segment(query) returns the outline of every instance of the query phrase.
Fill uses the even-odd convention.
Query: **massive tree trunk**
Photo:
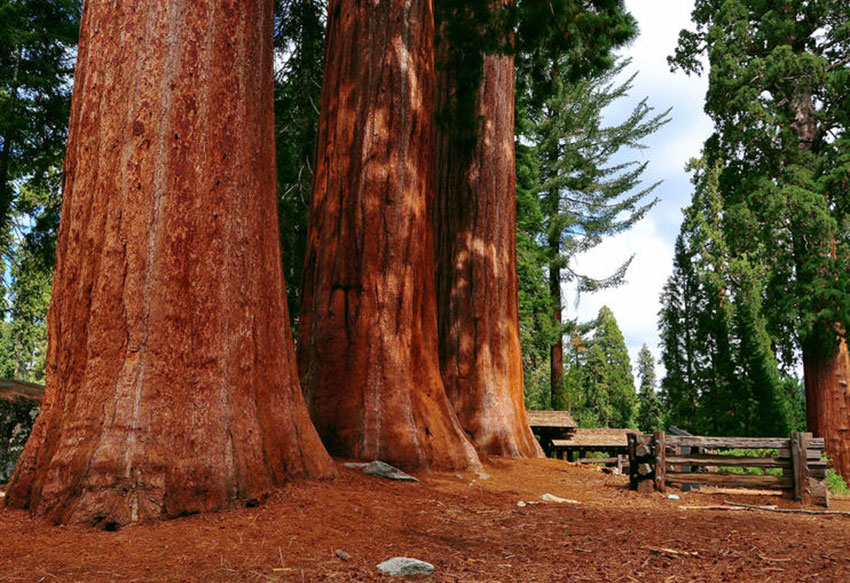
[[[439,370],[431,210],[433,186],[433,6],[431,0],[391,0],[366,3],[332,0],[329,6],[325,73],[299,335],[298,352],[302,381],[317,428],[332,453],[362,459],[380,459],[409,468],[462,468],[478,464],[477,454],[461,428],[445,393]]]
[[[437,268],[437,294],[441,371],[446,390],[462,426],[480,448],[490,454],[514,457],[536,457],[542,453],[529,428],[524,403],[524,386],[519,331],[516,235],[516,181],[514,139],[514,64],[512,56],[486,55],[474,116],[481,119],[480,135],[471,150],[452,136],[451,130],[442,132],[437,140],[435,221]],[[457,90],[450,73],[438,74],[438,102],[446,106]]]
[[[60,522],[88,523],[111,527],[217,509],[236,502],[257,500],[291,476],[329,476],[335,471],[310,422],[298,382],[284,294],[277,227],[272,97],[272,20],[270,0],[187,2],[180,0],[85,2],[65,170],[64,198],[48,330],[49,344],[45,403],[7,492],[7,503]]]
[[[825,451],[832,460],[833,468],[846,479],[850,479],[850,384],[850,358],[846,341],[842,338],[832,352],[824,353],[822,349],[804,347],[803,354],[804,373],[807,403],[807,419],[808,429],[817,436],[825,438]]]

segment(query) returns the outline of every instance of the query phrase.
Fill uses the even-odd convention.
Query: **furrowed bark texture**
[[[7,503],[63,523],[88,523],[111,527],[221,508],[235,502],[257,500],[291,476],[331,476],[335,471],[312,425],[299,387],[285,299],[277,227],[272,97],[271,0],[188,2],[184,0],[85,2],[66,162],[63,206],[49,324],[48,368],[44,405],[7,492]]]
[[[478,139],[471,151],[445,131],[437,139],[436,169],[437,183],[435,213],[438,312],[441,371],[446,390],[461,424],[479,448],[490,454],[514,457],[536,457],[543,454],[529,428],[524,403],[524,387],[519,328],[516,241],[516,183],[514,137],[514,63],[512,56],[486,55],[475,115],[482,121]],[[438,77],[438,103],[446,104],[456,90],[449,74],[441,73]]]
[[[461,428],[447,398],[440,376],[437,348],[433,244],[431,217],[433,178],[433,9],[431,0],[391,0],[376,2],[330,1],[326,61],[313,196],[298,347],[302,383],[319,433],[332,453],[360,459],[380,459],[409,468],[463,468],[478,464],[477,454]]]
[[[815,436],[824,438],[826,455],[831,459],[834,470],[846,479],[850,479],[850,384],[850,356],[846,342],[842,339],[832,354],[823,355],[820,350],[803,348],[803,358],[807,405],[807,427]]]

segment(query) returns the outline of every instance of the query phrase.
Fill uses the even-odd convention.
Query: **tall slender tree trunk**
[[[432,0],[389,0],[379,3],[331,0],[328,10],[328,35],[313,198],[308,239],[298,352],[303,384],[317,428],[332,453],[362,459],[380,459],[409,468],[463,468],[479,464],[475,449],[464,434],[447,398],[439,372],[432,222],[434,127],[434,25]]]
[[[560,396],[564,389],[564,355],[563,324],[561,278],[561,270],[558,266],[557,260],[560,256],[560,247],[559,240],[550,241],[550,249],[556,260],[549,264],[549,291],[552,308],[552,317],[557,330],[557,335],[556,339],[550,348],[550,399],[552,408],[556,408],[562,398]]]
[[[462,426],[482,450],[490,454],[514,457],[536,457],[542,453],[530,430],[524,406],[524,384],[519,329],[516,235],[516,174],[514,136],[514,58],[506,55],[486,55],[474,115],[481,120],[480,134],[473,148],[464,147],[446,130],[437,139],[436,170],[437,181],[435,215],[437,270],[437,296],[441,370],[447,393]],[[438,105],[447,105],[457,88],[451,75],[442,71],[437,78]],[[493,8],[500,8],[507,0],[492,0]]]
[[[335,471],[312,426],[299,387],[285,301],[277,227],[272,97],[272,0],[186,2],[179,0],[127,0],[119,3],[85,2],[66,162],[63,207],[48,328],[49,344],[44,406],[6,494],[8,503],[60,522],[90,523],[111,527],[217,509],[236,502],[257,500],[291,476],[331,476]]]

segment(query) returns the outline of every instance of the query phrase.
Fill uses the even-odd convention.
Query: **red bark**
[[[272,96],[272,20],[270,0],[196,2],[127,0],[119,3],[85,2],[65,170],[64,198],[48,330],[49,348],[44,407],[7,491],[7,503],[53,520],[116,526],[217,509],[239,501],[256,501],[291,476],[331,476],[335,471],[310,422],[298,382],[285,300],[277,227]]]
[[[814,435],[825,438],[825,452],[832,460],[834,470],[846,479],[850,479],[850,385],[850,356],[846,342],[842,339],[831,354],[823,354],[822,350],[804,347],[803,358],[807,405],[807,420],[808,428]]]
[[[362,459],[380,459],[409,468],[462,468],[478,464],[477,453],[463,433],[447,399],[439,373],[433,270],[433,236],[430,215],[433,187],[433,8],[431,0],[393,0],[366,3],[332,0],[328,10],[328,36],[315,177],[307,252],[298,351],[302,381],[318,431],[332,453]]]
[[[484,59],[483,75],[474,115],[482,120],[479,136],[472,150],[453,137],[450,131],[441,133],[437,141],[435,222],[437,266],[437,291],[441,371],[446,390],[461,424],[477,445],[486,453],[514,457],[535,457],[543,454],[529,428],[524,403],[524,387],[519,328],[516,240],[516,180],[514,134],[514,61],[511,55],[487,55]],[[438,77],[439,102],[446,105],[457,90],[451,75],[443,72]]]
[[[564,345],[562,325],[563,321],[563,314],[561,280],[561,270],[554,260],[549,266],[549,289],[553,310],[553,320],[558,330],[558,336],[550,348],[550,401],[552,409],[558,409],[563,402],[564,380]],[[549,243],[554,257],[560,257],[560,242],[557,238]]]

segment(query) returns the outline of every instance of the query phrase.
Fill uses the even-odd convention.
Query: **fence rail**
[[[668,485],[700,484],[712,486],[780,490],[789,497],[806,505],[828,506],[828,492],[826,487],[827,465],[823,459],[824,440],[813,438],[810,433],[794,433],[788,438],[745,438],[667,435],[664,431],[649,435],[630,434],[628,443],[630,484],[633,489],[645,492],[656,490],[663,492]],[[777,455],[763,457],[720,455],[717,450],[758,449],[777,450]],[[717,468],[740,468],[779,469],[782,475],[759,475],[717,472]]]

